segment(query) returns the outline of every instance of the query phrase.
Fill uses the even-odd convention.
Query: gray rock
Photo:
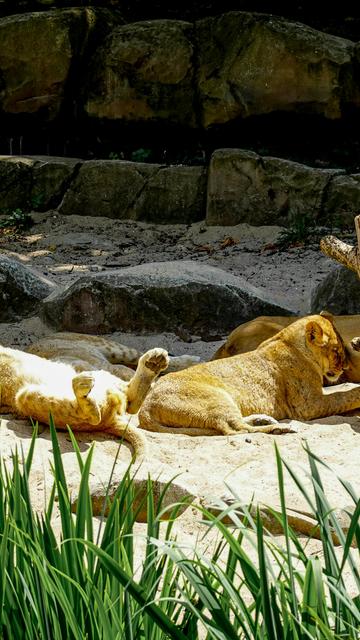
[[[197,77],[202,123],[205,128],[240,118],[275,112],[290,112],[318,114],[330,119],[341,118],[345,103],[357,105],[359,97],[358,84],[356,78],[355,43],[311,28],[303,24],[287,21],[282,18],[270,15],[242,12],[238,11],[207,18],[196,23],[196,31],[198,43],[198,68]]]
[[[318,313],[322,310],[327,310],[337,315],[360,314],[360,280],[356,274],[343,266],[337,265],[324,279],[320,284],[315,287],[311,294],[311,313]]]
[[[91,7],[74,7],[68,9],[21,13],[9,16],[0,20],[0,76],[1,80],[0,103],[1,112],[13,115],[26,114],[31,117],[35,114],[39,117],[41,122],[54,120],[59,113],[64,101],[70,74],[82,54],[87,43],[97,29],[102,31],[106,28],[107,18],[103,19],[104,14]],[[112,26],[113,20],[109,19]]]
[[[353,227],[354,218],[360,211],[360,174],[352,174],[350,175],[342,175],[334,177],[329,184],[329,188],[326,192],[323,207],[322,219],[332,223],[332,226],[349,226]]]
[[[18,157],[14,156],[0,156],[0,214],[7,213],[17,208],[24,208],[28,209],[28,203],[30,199],[31,192],[33,160],[29,158]]]
[[[193,32],[193,25],[182,21],[172,20],[153,20],[133,23],[114,29],[89,62],[90,67],[89,76],[91,80],[87,93],[88,97],[85,108],[89,116],[99,119],[130,121],[165,121],[190,126],[195,126],[194,103],[195,99],[193,63],[194,59]]]
[[[182,501],[182,505],[178,507],[176,517],[185,511],[194,499],[195,496],[190,492],[188,487],[172,475],[168,474],[162,473],[160,478],[155,476],[152,479],[152,492],[155,510],[161,509],[162,514],[161,519],[166,521],[174,512],[174,506]],[[113,502],[119,485],[119,477],[108,486],[102,481],[97,481],[91,480],[89,486],[93,515],[98,516],[104,515],[105,517],[109,514],[110,506]],[[147,522],[147,502],[149,475],[149,471],[141,466],[133,477],[134,500],[132,502],[132,508],[136,522]],[[77,491],[71,494],[71,509],[75,514],[77,511]],[[124,467],[123,472],[127,472]]]
[[[74,158],[39,156],[33,156],[34,164],[32,175],[32,186],[30,198],[30,203],[35,210],[45,211],[51,208],[55,208],[61,201],[67,187],[78,168],[81,164],[81,160]]]
[[[28,211],[33,209],[43,211],[58,205],[69,182],[80,160],[73,158],[68,158],[44,156],[0,156],[0,212],[10,212],[17,208]]]
[[[83,163],[76,177],[71,184],[59,208],[60,214],[70,214],[96,216],[103,216],[111,218],[141,220],[162,223],[185,223],[197,221],[205,217],[206,177],[207,172],[205,167],[175,166],[164,166],[157,164],[138,163],[115,160],[94,160]]]
[[[205,339],[224,334],[239,324],[260,315],[291,315],[292,311],[284,300],[269,299],[265,290],[253,287],[240,277],[234,276],[220,269],[188,261],[150,263],[80,278],[70,286],[54,293],[42,303],[42,316],[44,320],[59,329],[92,333],[104,333],[116,330],[148,332],[159,331],[169,331],[186,338],[193,334],[199,335]]]
[[[49,280],[13,259],[4,256],[0,256],[0,295],[1,299],[0,322],[8,322],[15,321],[33,314],[37,312],[39,303],[44,298],[50,295],[55,289],[55,284]]]
[[[315,220],[319,217],[322,211],[323,194],[333,177],[339,175],[340,171],[314,168],[290,161],[273,157],[263,157],[253,152],[240,149],[218,149],[212,156],[209,169],[206,222],[210,225],[234,225],[245,222],[257,225],[289,225],[294,216],[305,215]]]
[[[0,39],[1,43],[0,66],[1,87],[0,106],[2,112],[10,114],[41,114],[42,120],[53,120],[59,112],[63,103],[66,85],[71,67],[95,23],[95,13],[92,9],[73,8],[60,11],[31,12],[9,16],[0,20]]]

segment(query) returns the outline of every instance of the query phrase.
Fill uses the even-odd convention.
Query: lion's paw
[[[274,418],[266,414],[252,414],[248,416],[243,418],[244,422],[252,426],[274,425],[278,425],[278,421]]]
[[[298,433],[298,428],[296,425],[292,424],[279,424],[273,429],[272,429],[271,433],[275,435],[281,435],[287,433]]]
[[[92,389],[94,385],[95,379],[94,381],[94,376],[88,373],[81,373],[73,378],[72,383],[73,389],[75,396],[79,399],[86,398]]]
[[[140,359],[139,363],[151,371],[156,375],[168,368],[169,362],[169,358],[168,354],[166,350],[161,348],[153,348],[145,353]]]

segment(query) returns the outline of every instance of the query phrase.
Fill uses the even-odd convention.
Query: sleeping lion
[[[229,357],[250,351],[255,349],[266,340],[272,337],[277,333],[297,320],[297,317],[281,316],[260,316],[235,328],[228,337],[224,344],[216,351],[212,358],[214,360]],[[335,326],[345,343],[349,358],[348,365],[342,376],[342,381],[360,383],[360,338],[353,336],[360,336],[360,315],[338,316],[334,316],[326,311],[320,314],[332,319]]]
[[[196,365],[184,371],[170,374],[159,380],[145,399],[139,413],[140,427],[151,431],[184,433],[192,435],[211,433],[232,434],[241,432],[286,430],[287,426],[270,424],[265,426],[252,425],[245,419],[255,414],[266,414],[277,420],[287,419],[310,420],[344,412],[360,407],[360,385],[349,390],[323,394],[323,377],[333,384],[338,380],[348,365],[348,358],[344,343],[336,329],[331,318],[320,315],[314,315],[297,320],[260,345],[255,351]]]
[[[169,360],[167,352],[160,348],[151,349],[139,358],[135,373],[131,371],[131,379],[125,381],[118,376],[122,369],[107,367],[100,354],[96,358],[96,350],[86,349],[80,354],[73,339],[72,350],[57,354],[53,352],[54,360],[49,360],[38,355],[0,346],[0,373],[1,413],[8,412],[49,424],[49,412],[53,416],[56,427],[60,429],[70,425],[74,431],[99,431],[122,437],[131,444],[137,457],[145,455],[146,440],[139,430],[127,424],[123,416],[124,412],[136,413],[155,378],[167,368]],[[99,348],[106,345],[102,338],[94,338],[86,336],[89,344],[97,344]],[[33,350],[39,352],[44,348],[45,340],[42,346],[34,345]]]

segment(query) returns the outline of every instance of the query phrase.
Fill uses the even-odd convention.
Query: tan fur
[[[45,337],[26,348],[27,352],[59,362],[70,364],[78,372],[89,370],[101,370],[108,371],[124,380],[131,380],[141,355],[137,350],[120,344],[114,341],[98,336],[76,333],[59,332]]]
[[[225,342],[216,352],[212,358],[212,360],[229,357],[254,350],[265,341],[277,334],[277,333],[297,320],[297,317],[279,316],[262,316],[241,325],[234,329]],[[347,316],[331,316],[336,328],[345,342],[348,353],[349,360],[347,369],[342,376],[342,381],[356,382],[360,382],[360,353],[358,353],[358,348],[354,348],[354,336],[360,336],[360,315],[351,315]]]
[[[27,351],[45,358],[69,364],[78,371],[103,369],[125,380],[130,380],[142,354],[137,350],[103,337],[79,333],[59,332],[45,337],[25,349]],[[180,370],[188,367],[198,362],[199,358],[192,356],[169,356],[167,372]]]
[[[346,391],[323,394],[323,376],[333,382],[337,380],[347,365],[345,346],[330,320],[320,315],[313,315],[296,321],[252,352],[197,365],[181,372],[170,374],[158,381],[145,400],[139,412],[140,427],[155,431],[172,431],[191,434],[211,431],[226,434],[250,431],[268,432],[288,428],[281,425],[254,426],[247,423],[245,417],[254,414],[266,414],[278,420],[289,418],[305,420],[341,413],[360,407],[360,386]]]
[[[144,455],[146,442],[144,436],[124,421],[123,414],[136,412],[154,380],[168,365],[168,355],[164,349],[151,349],[139,358],[135,373],[130,381],[125,381],[103,369],[95,370],[97,364],[88,356],[88,370],[80,369],[81,373],[70,363],[72,359],[76,360],[77,348],[73,352],[73,359],[69,354],[68,363],[49,360],[33,354],[14,349],[0,347],[0,385],[2,410],[13,412],[18,415],[49,423],[49,412],[53,416],[55,424],[58,428],[65,428],[69,424],[74,431],[101,431],[122,437],[134,447],[137,456]],[[100,338],[99,344],[101,349],[102,343]]]

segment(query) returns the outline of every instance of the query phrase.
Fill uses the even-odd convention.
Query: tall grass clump
[[[83,463],[76,441],[71,435],[81,472],[76,514],[71,513],[71,503],[55,429],[51,422],[54,484],[45,513],[34,513],[30,500],[29,479],[36,439],[35,431],[26,460],[14,453],[10,470],[2,463],[0,473],[0,637],[5,639],[154,640],[172,639],[209,640],[259,640],[360,639],[359,500],[348,483],[341,482],[354,505],[348,531],[344,533],[326,498],[319,470],[322,464],[308,449],[309,472],[312,488],[308,493],[303,483],[276,451],[281,508],[275,515],[283,529],[281,542],[266,531],[260,513],[249,506],[224,507],[224,512],[217,516],[199,508],[206,534],[216,531],[219,542],[201,554],[199,548],[185,548],[173,537],[173,521],[182,505],[175,505],[171,520],[160,527],[163,493],[156,508],[150,479],[147,494],[147,526],[145,554],[140,568],[136,559],[134,485],[128,469],[110,505],[104,499],[104,509],[110,507],[99,534],[94,535],[89,480],[93,451],[92,447]],[[317,524],[322,546],[322,559],[307,551],[307,543],[299,538],[287,523],[283,471],[289,473],[306,500]],[[56,535],[52,525],[56,505],[61,523],[61,532]],[[224,514],[232,520],[232,526],[226,526],[223,521]],[[340,544],[335,546],[334,535]],[[351,592],[347,580],[350,576]]]
[[[54,483],[46,513],[35,514],[30,501],[29,478],[36,439],[35,433],[26,459],[21,465],[17,453],[13,456],[11,473],[2,464],[0,479],[0,637],[6,639],[105,639],[133,639],[148,638],[154,640],[171,637],[186,640],[177,621],[182,609],[177,601],[167,602],[177,591],[177,569],[151,542],[151,538],[159,539],[159,520],[155,512],[152,488],[149,480],[147,500],[148,523],[147,528],[148,540],[145,559],[137,583],[133,577],[135,571],[133,530],[136,513],[133,509],[134,487],[128,471],[117,490],[98,541],[94,539],[91,498],[89,492],[89,475],[93,452],[91,448],[83,464],[76,441],[71,435],[81,472],[81,477],[76,516],[71,513],[71,503],[55,429],[51,422]],[[61,521],[61,535],[56,537],[51,520],[56,499]],[[171,522],[166,535],[170,536]],[[162,577],[167,579],[160,584]]]

